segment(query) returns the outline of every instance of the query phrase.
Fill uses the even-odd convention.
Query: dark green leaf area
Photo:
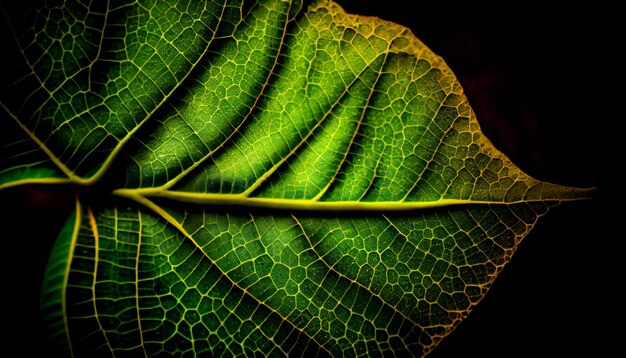
[[[302,215],[270,216],[258,211],[225,213],[190,207],[162,204],[192,237],[180,236],[180,229],[153,215],[117,207],[101,210],[85,216],[76,242],[67,287],[67,309],[70,339],[78,349],[90,350],[96,347],[110,353],[134,350],[152,355],[180,352],[239,354],[276,352],[281,355],[292,355],[305,350],[322,354],[336,355],[345,352],[357,354],[369,351],[419,351],[432,344],[454,324],[465,317],[472,305],[478,302],[516,247],[521,236],[548,207],[544,205],[478,206],[442,211],[428,211],[418,215],[371,215],[360,217]]]

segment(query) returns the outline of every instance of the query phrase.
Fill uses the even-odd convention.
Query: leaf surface
[[[568,188],[535,180],[521,171],[481,134],[478,122],[450,68],[405,28],[376,18],[348,15],[332,1],[293,1],[223,2],[64,3],[40,8],[22,22],[13,14],[5,37],[15,44],[11,69],[0,93],[3,152],[0,158],[0,188],[29,183],[68,183],[80,187],[75,209],[52,252],[44,287],[44,310],[54,338],[73,356],[180,353],[314,355],[427,354],[472,310],[539,217],[561,201],[588,198],[591,190]]]

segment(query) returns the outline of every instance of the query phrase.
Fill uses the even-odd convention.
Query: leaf
[[[139,354],[326,355],[427,354],[469,314],[540,216],[562,201],[588,198],[592,192],[538,181],[525,174],[485,138],[456,78],[446,64],[405,28],[376,18],[348,15],[332,1],[291,2],[266,0],[258,2],[84,3],[71,1],[40,7],[23,20],[6,9],[10,24],[3,34],[14,46],[0,95],[1,117],[0,189],[27,184],[66,184],[76,189],[76,206],[53,248],[43,287],[43,309],[53,340],[72,356]]]

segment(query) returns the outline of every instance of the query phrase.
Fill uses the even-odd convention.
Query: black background
[[[567,185],[599,188],[598,197],[592,201],[567,203],[550,211],[524,240],[485,298],[459,327],[443,341],[431,357],[492,357],[568,355],[604,356],[622,350],[620,343],[625,318],[619,290],[624,283],[620,254],[622,235],[618,219],[620,212],[610,205],[617,202],[609,172],[621,167],[618,136],[624,117],[623,83],[618,54],[623,42],[619,37],[616,9],[595,2],[592,7],[571,6],[548,9],[542,3],[508,2],[502,7],[477,7],[469,3],[459,6],[445,2],[381,1],[343,0],[338,2],[349,12],[376,16],[405,25],[434,52],[443,57],[461,82],[486,136],[521,168],[538,179]],[[43,334],[37,316],[38,292],[51,241],[69,211],[71,200],[66,195],[16,189],[0,192],[0,226],[3,230],[0,269],[3,275],[2,296],[4,300],[2,356],[22,356],[40,349],[37,338]]]

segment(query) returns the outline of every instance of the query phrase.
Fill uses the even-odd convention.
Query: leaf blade
[[[282,356],[305,351],[323,355],[390,353],[428,354],[482,298],[500,270],[539,217],[558,202],[589,198],[592,190],[568,188],[535,180],[521,171],[485,138],[456,78],[444,62],[404,28],[378,19],[348,15],[331,1],[291,2],[269,0],[260,2],[194,3],[197,7],[178,8],[164,4],[128,4],[102,11],[81,12],[82,3],[44,8],[28,37],[44,39],[19,48],[28,62],[0,92],[2,107],[18,124],[0,138],[11,149],[0,156],[0,188],[40,180],[51,183],[68,182],[93,187],[84,191],[85,208],[76,214],[79,228],[60,245],[72,258],[51,261],[52,273],[70,265],[63,288],[51,281],[46,293],[70,298],[62,317],[75,354],[132,352],[142,355],[183,352],[240,354],[275,353]],[[95,28],[100,29],[97,44],[83,39]],[[80,22],[91,23],[93,29],[80,29]],[[65,11],[77,20],[68,26]],[[197,26],[203,31],[184,32]],[[77,29],[77,39],[67,37]]]

